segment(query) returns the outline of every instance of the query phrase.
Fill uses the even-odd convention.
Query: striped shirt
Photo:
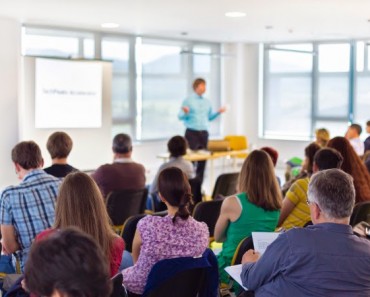
[[[285,220],[282,225],[283,228],[288,229],[295,227],[303,227],[307,222],[311,220],[309,207],[307,204],[307,195],[309,180],[308,176],[303,179],[299,179],[293,183],[286,195],[285,199],[289,199],[295,206],[293,210]]]
[[[39,169],[35,169],[28,173],[23,180],[18,186],[9,186],[1,193],[0,208],[0,224],[5,225],[13,225],[15,229],[17,239],[21,250],[17,252],[20,261],[22,272],[31,245],[33,240],[37,234],[46,229],[51,227],[54,222],[55,216],[55,206],[58,190],[61,180],[50,175]]]

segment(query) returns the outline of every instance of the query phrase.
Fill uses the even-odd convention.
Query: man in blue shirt
[[[185,138],[187,139],[190,149],[195,150],[207,149],[208,139],[209,134],[208,131],[208,127],[209,121],[216,119],[219,115],[225,111],[224,107],[220,108],[217,112],[213,112],[212,109],[211,102],[202,96],[206,90],[206,84],[205,80],[201,78],[197,78],[193,83],[194,94],[183,101],[181,109],[178,115],[178,118],[183,121],[186,127]],[[196,176],[202,183],[206,163],[205,161],[197,161]]]
[[[318,172],[311,177],[308,192],[308,199],[313,225],[305,228],[294,228],[282,234],[270,245],[262,256],[252,250],[245,253],[242,261],[243,265],[241,277],[244,286],[254,291],[256,296],[370,296],[370,241],[366,239],[357,237],[349,224],[350,217],[355,203],[355,191],[352,177],[339,169],[329,169]]]
[[[58,190],[61,180],[50,175],[42,170],[43,162],[39,146],[34,141],[24,141],[16,145],[12,151],[12,161],[14,162],[16,174],[23,181],[17,186],[9,186],[1,193],[0,208],[0,219],[3,251],[7,254],[11,254],[17,252],[20,262],[22,272],[30,248],[33,240],[37,234],[53,225],[55,216],[55,204]]]

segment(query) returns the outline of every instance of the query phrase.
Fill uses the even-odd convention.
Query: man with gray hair
[[[254,291],[256,296],[370,296],[370,241],[355,236],[349,223],[355,201],[355,191],[352,177],[339,169],[330,169],[320,171],[312,176],[309,185],[307,202],[310,208],[311,218],[314,225],[303,228],[294,228],[282,234],[270,245],[262,256],[257,252],[250,250],[244,254],[242,262],[243,266],[241,276],[244,286]]]

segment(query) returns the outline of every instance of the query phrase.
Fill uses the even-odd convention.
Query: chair
[[[122,283],[123,279],[123,276],[120,272],[113,277],[111,279],[113,285],[112,286],[113,289],[111,294],[110,297],[128,297],[126,289],[123,285]]]
[[[214,230],[220,211],[222,203],[222,200],[214,200],[210,201],[206,201],[198,203],[195,207],[193,212],[193,216],[195,220],[206,223],[209,229],[210,237],[213,238],[214,234]]]
[[[168,259],[162,260],[156,263],[152,268],[149,274],[143,295],[143,297],[170,297],[174,296],[179,297],[193,297],[218,296],[218,271],[217,260],[211,249],[206,249],[205,253],[200,257],[187,257]]]
[[[224,197],[232,195],[236,193],[237,181],[238,181],[239,173],[225,173],[227,174],[222,174],[217,178],[215,186],[212,195],[212,199],[215,199],[219,197]]]
[[[122,232],[123,224],[127,218],[133,215],[144,213],[146,200],[148,191],[146,188],[138,190],[126,190],[114,191],[109,194],[107,198],[107,210],[111,220],[114,226],[115,231],[119,234]]]
[[[251,237],[247,237],[242,240],[237,247],[237,248],[234,254],[233,258],[231,262],[231,265],[236,265],[241,264],[242,258],[245,252],[246,252],[250,249],[254,249],[254,246],[252,237],[250,236]]]
[[[353,227],[359,223],[363,221],[370,223],[370,202],[363,202],[359,203],[355,206],[350,219],[350,225]]]
[[[232,150],[245,150],[248,148],[248,144],[247,137],[243,135],[226,135],[224,139],[228,141],[229,141],[231,151]],[[233,157],[237,158],[241,158],[244,159],[247,157],[247,153],[241,153]]]

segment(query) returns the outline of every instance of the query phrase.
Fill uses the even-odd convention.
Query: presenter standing
[[[221,107],[217,112],[213,112],[210,100],[202,97],[206,90],[206,81],[201,78],[197,78],[193,83],[193,87],[194,93],[183,101],[178,117],[182,122],[183,120],[186,127],[185,138],[187,139],[190,149],[195,150],[207,149],[208,139],[209,135],[208,130],[208,122],[217,118],[222,113],[226,111],[225,107]],[[196,167],[196,176],[200,182],[203,182],[204,173],[206,161],[198,161]]]

